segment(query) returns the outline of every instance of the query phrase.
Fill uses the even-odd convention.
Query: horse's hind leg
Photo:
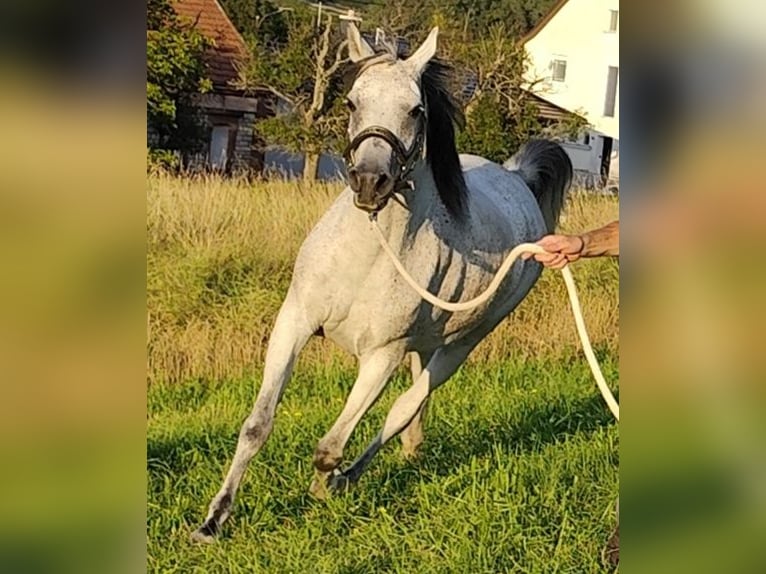
[[[350,483],[356,482],[371,461],[383,445],[409,425],[420,410],[431,392],[446,381],[466,358],[472,347],[461,346],[449,348],[444,347],[437,350],[413,385],[398,397],[387,416],[382,430],[370,444],[361,456],[345,471],[332,477],[329,483],[330,488],[336,490],[342,489]]]
[[[325,487],[327,479],[342,462],[344,448],[357,424],[381,394],[391,375],[403,359],[402,349],[388,347],[379,349],[361,358],[358,375],[341,413],[332,427],[318,443],[314,457],[317,474],[310,487],[310,492],[319,498],[323,498],[326,493]]]
[[[272,429],[275,412],[285,386],[290,376],[295,359],[306,343],[314,330],[293,298],[289,294],[281,308],[269,341],[264,370],[263,381],[252,411],[242,425],[234,457],[220,490],[212,500],[204,524],[192,534],[192,538],[197,541],[209,542],[229,516],[237,489],[250,461],[266,441]]]
[[[428,404],[428,399],[426,399],[412,420],[402,432],[400,436],[402,443],[402,453],[406,458],[411,459],[417,457],[419,449],[422,444],[424,439],[423,422],[426,412]],[[411,371],[413,385],[417,381],[423,371],[423,366],[427,364],[431,357],[431,354],[421,354],[414,351],[411,355]]]

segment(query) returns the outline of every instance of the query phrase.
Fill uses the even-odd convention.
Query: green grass
[[[339,413],[356,372],[341,363],[299,363],[279,409],[273,434],[245,476],[232,516],[215,545],[191,544],[188,534],[202,519],[231,459],[240,423],[249,412],[260,378],[150,385],[148,393],[148,569],[153,572],[274,572],[278,573],[447,572],[483,572],[576,573],[605,572],[600,556],[613,525],[618,476],[617,429],[582,358],[549,360],[533,359],[466,365],[433,397],[426,423],[426,440],[419,460],[413,463],[401,458],[398,438],[387,445],[352,491],[320,503],[306,492],[313,474],[312,450]],[[345,453],[352,460],[379,429],[388,407],[409,382],[403,371],[395,377],[385,394],[358,427]],[[617,362],[613,352],[600,352],[606,379],[617,382]]]
[[[240,425],[249,411],[260,383],[264,353],[274,319],[286,292],[296,254],[303,239],[340,191],[340,187],[296,182],[261,182],[155,175],[148,179],[147,198],[148,565],[152,572],[250,573],[482,572],[603,572],[601,553],[613,527],[617,484],[617,427],[597,391],[581,351],[560,274],[547,271],[519,308],[479,345],[462,369],[434,395],[426,423],[426,441],[420,459],[412,464],[401,458],[398,439],[385,447],[352,491],[322,503],[306,493],[313,475],[312,452],[340,412],[356,374],[353,360],[326,341],[314,339],[307,345],[278,412],[274,432],[245,477],[232,515],[216,545],[192,545],[188,534],[199,525],[231,461]],[[619,318],[618,263],[598,258],[572,266],[589,331],[609,381],[617,385]],[[574,193],[567,203],[560,229],[574,231],[595,228],[617,218],[619,204],[614,198]],[[400,372],[354,434],[346,452],[349,461],[356,457],[380,428],[388,408],[410,381]]]

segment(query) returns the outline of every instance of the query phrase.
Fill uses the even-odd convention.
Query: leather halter
[[[422,157],[424,149],[426,124],[425,105],[419,121],[416,134],[411,146],[408,150],[402,142],[393,132],[382,126],[371,126],[358,133],[349,143],[344,150],[343,155],[347,170],[353,169],[354,165],[352,155],[365,140],[372,138],[379,138],[386,142],[392,149],[396,160],[396,167],[394,175],[394,184],[390,193],[383,199],[387,201],[395,192],[410,187],[408,179],[417,161]]]

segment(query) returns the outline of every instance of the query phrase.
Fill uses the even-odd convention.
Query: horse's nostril
[[[349,184],[353,191],[358,192],[360,188],[360,180],[358,171],[355,167],[351,167],[348,171]]]
[[[389,181],[389,177],[387,173],[380,173],[378,177],[375,185],[375,189],[378,190],[382,189],[388,182]]]

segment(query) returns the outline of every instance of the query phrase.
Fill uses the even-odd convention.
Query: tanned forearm
[[[583,257],[614,256],[619,256],[619,221],[614,221],[598,229],[584,233],[580,237],[583,242],[583,248],[580,254]]]

